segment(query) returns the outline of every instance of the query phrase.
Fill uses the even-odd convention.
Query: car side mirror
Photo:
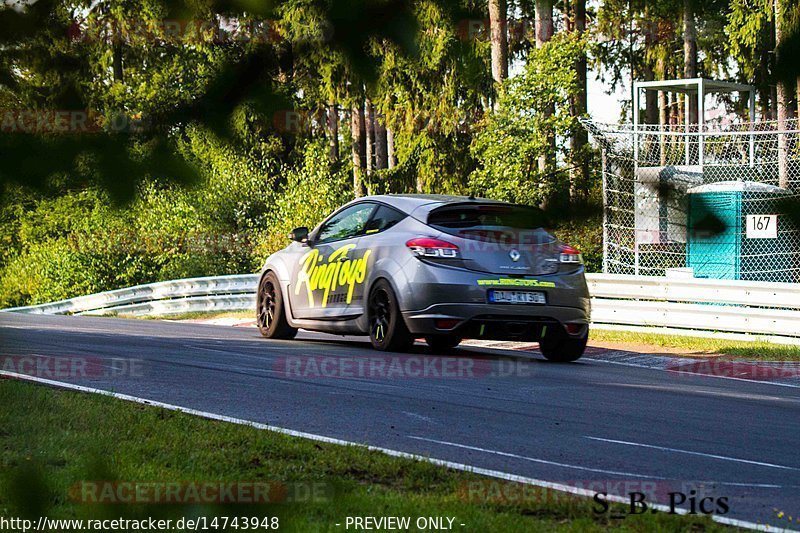
[[[289,236],[291,240],[298,242],[305,243],[308,239],[309,231],[307,227],[299,227],[292,230]]]

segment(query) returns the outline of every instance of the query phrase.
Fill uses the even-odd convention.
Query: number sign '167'
[[[747,215],[746,238],[769,238],[773,239],[777,238],[777,230],[778,216],[777,214],[765,215],[755,214],[757,215]]]

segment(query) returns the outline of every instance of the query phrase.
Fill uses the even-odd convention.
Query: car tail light
[[[562,245],[560,252],[559,259],[560,263],[575,264],[580,264],[583,262],[581,253],[577,250],[569,245]]]
[[[435,327],[438,329],[448,330],[454,328],[460,321],[456,319],[435,319]]]
[[[580,333],[583,329],[583,324],[573,323],[569,323],[565,324],[565,326],[566,331],[571,335],[576,335]]]
[[[417,255],[421,257],[454,258],[459,258],[459,250],[457,246],[451,243],[437,239],[424,237],[422,238],[417,238],[407,241],[406,246]]]

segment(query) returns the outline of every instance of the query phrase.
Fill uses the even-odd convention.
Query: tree
[[[571,144],[571,164],[575,167],[571,171],[571,177],[570,194],[573,200],[580,202],[585,201],[588,196],[589,170],[588,149],[588,132],[582,126],[578,126],[572,133],[570,140]],[[585,116],[587,112],[587,57],[585,51],[577,59],[574,67],[576,72],[577,90],[570,100],[570,111],[573,117]],[[578,39],[583,39],[586,29],[586,0],[571,0],[568,19],[568,30],[576,35]]]
[[[696,28],[695,19],[694,0],[683,0],[683,46],[684,58],[683,75],[685,79],[698,78],[697,61],[698,57]],[[686,95],[689,99],[689,115],[686,119],[687,123],[700,124],[700,118],[698,114],[698,103],[696,99]]]
[[[784,82],[780,78],[777,82],[776,92],[777,122],[779,131],[785,131],[789,114],[789,91]],[[785,134],[778,134],[778,170],[779,186],[783,188],[788,188],[789,182],[787,168],[787,140]],[[775,37],[776,51],[782,43],[784,19],[784,9],[782,0],[774,0]]]
[[[368,97],[365,101],[364,109],[365,129],[365,143],[366,165],[366,175],[368,182],[373,175],[375,168],[375,111],[371,101]]]
[[[798,67],[797,57],[800,57],[800,4],[796,3],[792,5],[788,3],[783,3],[783,18],[781,26],[781,37],[780,42],[776,47],[776,62],[775,71],[777,78],[789,89],[794,83],[796,90],[797,117],[800,117],[800,67]]]
[[[537,49],[543,47],[552,37],[554,33],[553,14],[553,0],[536,0],[535,7],[536,18],[535,23],[535,36]]]
[[[658,99],[660,95],[654,91],[646,91],[645,96],[645,124],[665,123],[659,121],[660,115],[660,108]],[[657,21],[651,20],[649,16],[650,6],[646,5],[644,9],[643,34],[644,32],[644,50],[652,50],[658,37],[657,32]],[[654,81],[656,78],[656,67],[653,61],[643,61],[643,77],[645,81]],[[666,111],[666,106],[660,106]],[[663,76],[663,66],[662,71],[661,76]]]
[[[490,26],[491,34],[491,51],[492,77],[496,83],[502,83],[508,76],[508,47],[507,24],[507,9],[506,0],[488,0]]]
[[[757,90],[762,119],[774,118],[773,107],[774,99],[771,86],[774,82],[771,75],[774,47],[774,0],[730,0],[727,24],[725,29],[727,37],[726,41],[728,52],[738,65],[738,76],[740,81],[753,84]]]
[[[387,169],[394,169],[397,165],[397,160],[394,143],[394,135],[393,131],[389,128],[385,128],[386,132],[387,148]]]
[[[553,0],[536,0],[535,38],[537,50],[543,48],[552,38],[554,32],[553,15]],[[551,158],[555,151],[555,136],[549,137],[549,142],[551,149],[544,151],[540,154],[538,161],[538,167],[540,174],[544,175],[548,173],[548,169],[554,166],[554,160]],[[555,114],[555,110],[552,106],[547,108],[543,111],[546,116]],[[542,198],[546,202],[549,198]]]
[[[174,45],[167,39],[148,40],[138,51],[126,45],[124,53],[112,53],[112,74],[119,89],[98,91],[102,86],[104,62],[96,60],[94,43],[72,47],[70,2],[53,0],[27,4],[19,11],[6,4],[0,9],[0,79],[4,89],[39,110],[84,109],[114,116],[132,107],[97,107],[105,101],[120,102],[137,97],[146,103],[148,129],[140,133],[99,131],[95,136],[47,136],[39,134],[0,135],[0,183],[14,182],[41,188],[55,175],[73,172],[76,159],[84,162],[87,174],[91,174],[118,199],[132,199],[139,181],[155,174],[188,181],[198,173],[177,155],[174,136],[189,124],[202,124],[228,143],[240,142],[231,124],[244,105],[270,123],[276,102],[284,101],[285,94],[292,95],[293,67],[298,58],[316,54],[321,47],[341,56],[356,80],[375,80],[379,67],[379,60],[367,52],[369,44],[377,40],[393,44],[398,54],[415,52],[417,27],[410,0],[384,0],[378,3],[365,0],[296,0],[290,7],[314,13],[315,24],[329,29],[324,45],[301,47],[255,39],[220,49],[221,60],[212,69],[185,73],[187,78],[198,80],[191,92],[176,83],[180,76],[166,76],[158,80],[173,90],[157,91],[152,80],[140,94],[128,90],[130,86],[152,74],[147,61],[136,67],[136,53],[180,69],[181,63],[190,69],[198,64],[173,58],[185,58],[212,47]],[[136,16],[116,18],[135,21],[151,16],[155,20],[219,20],[245,21],[257,17],[272,19],[286,3],[234,2],[176,2],[109,0],[111,13],[133,10]],[[34,88],[49,78],[51,87],[61,93],[43,97]]]
[[[327,122],[329,142],[329,157],[332,162],[337,162],[339,159],[339,111],[336,101],[329,103],[327,111]]]
[[[359,197],[366,194],[365,180],[367,168],[366,158],[367,158],[366,147],[367,143],[366,136],[365,110],[363,101],[355,101],[351,108],[351,153],[353,169],[353,188],[355,196]]]
[[[485,125],[476,134],[471,148],[480,165],[470,176],[470,187],[475,194],[532,205],[548,202],[549,207],[566,206],[569,202],[569,180],[565,178],[565,173],[554,168],[539,171],[538,162],[541,156],[551,151],[551,140],[557,136],[568,136],[579,124],[570,111],[570,101],[581,89],[574,65],[585,51],[585,43],[574,34],[560,33],[541,47],[533,50],[521,74],[507,80],[499,93],[497,109],[486,117]],[[560,155],[566,155],[566,147],[562,147]],[[554,153],[549,160],[557,160]]]
[[[473,135],[490,103],[495,86],[491,73],[491,43],[486,35],[463,32],[462,20],[485,20],[487,7],[467,0],[445,2],[417,1],[415,14],[426,31],[420,33],[418,41],[419,56],[412,58],[400,54],[391,46],[380,46],[383,62],[377,85],[370,87],[370,95],[378,115],[391,133],[391,148],[387,150],[387,159],[393,159],[392,171],[379,174],[372,190],[397,192],[410,191],[425,193],[444,192],[458,194],[467,192],[467,177],[476,166],[469,148]]]
[[[388,161],[387,130],[384,124],[384,120],[382,116],[378,115],[375,119],[375,168],[379,170],[388,168]]]

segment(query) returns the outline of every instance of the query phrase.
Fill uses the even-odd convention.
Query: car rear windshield
[[[548,224],[542,211],[532,207],[506,204],[480,204],[470,203],[444,206],[434,210],[428,216],[428,224],[443,232],[468,238],[497,238],[497,231],[505,234],[503,238],[507,238],[508,233],[517,234],[524,233],[529,235],[534,234],[545,240],[549,240],[547,232],[542,228]]]

